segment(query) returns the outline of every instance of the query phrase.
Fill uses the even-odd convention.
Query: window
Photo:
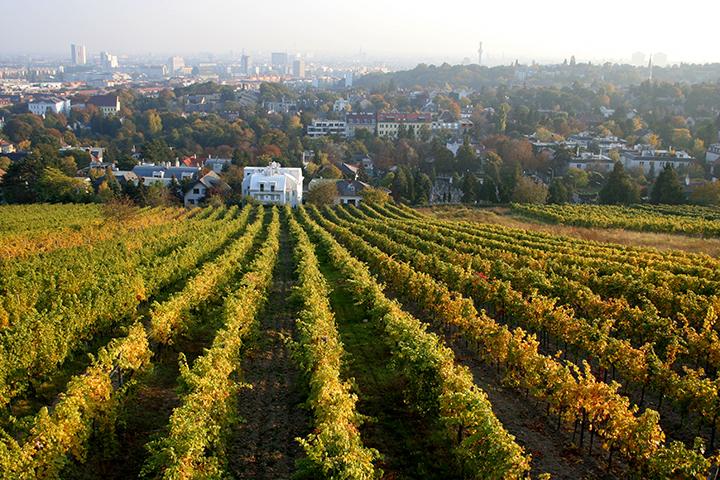
[[[265,187],[264,183],[260,183],[259,185],[261,193],[262,192],[263,192],[265,188]]]
[[[271,184],[270,187],[270,191],[273,192],[275,191],[275,184]]]
[[[198,188],[194,188],[193,190],[193,194],[200,194],[200,189]]]

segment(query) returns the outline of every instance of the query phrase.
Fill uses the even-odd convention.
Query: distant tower
[[[653,66],[652,55],[650,55],[648,66],[649,72],[649,80],[652,81],[653,79]]]
[[[71,51],[72,63],[75,65],[85,65],[87,62],[87,55],[86,46],[82,45],[71,44]]]
[[[479,42],[478,55],[478,65],[482,65],[483,47],[483,43],[481,42]]]
[[[292,68],[292,73],[294,77],[299,78],[305,78],[305,63],[302,58],[298,58],[293,61]]]
[[[184,58],[180,56],[174,56],[169,58],[168,65],[170,73],[174,73],[184,68],[185,66]]]
[[[250,75],[251,73],[252,65],[251,58],[250,56],[243,53],[241,57],[240,65],[241,71],[244,75]]]

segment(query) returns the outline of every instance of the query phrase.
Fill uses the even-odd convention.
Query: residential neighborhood
[[[0,1],[0,480],[720,480],[720,56],[720,1],[636,2],[366,0],[362,2],[186,0]]]
[[[254,201],[297,205],[319,196],[307,194],[322,180],[336,180],[330,203],[358,203],[367,187],[390,194],[394,200],[421,205],[464,203],[479,205],[505,204],[528,197],[523,188],[537,188],[534,202],[600,202],[600,192],[619,164],[637,192],[629,198],[648,199],[658,176],[669,166],[683,187],[683,201],[713,203],[720,169],[720,104],[694,102],[694,89],[705,88],[693,82],[679,89],[662,77],[671,73],[663,67],[618,66],[615,70],[589,64],[548,66],[513,64],[507,72],[499,66],[482,71],[509,86],[491,89],[473,68],[461,65],[462,81],[454,70],[419,67],[398,73],[375,70],[338,70],[277,51],[264,60],[242,56],[240,63],[222,70],[219,63],[190,61],[173,55],[163,70],[152,64],[132,69],[122,58],[104,51],[92,67],[85,48],[74,44],[72,62],[66,73],[48,70],[41,73],[58,81],[31,82],[24,70],[0,70],[0,99],[5,107],[1,109],[0,166],[5,173],[3,201],[38,197],[26,183],[17,183],[14,166],[39,153],[38,146],[52,146],[54,159],[44,159],[78,184],[78,195],[62,194],[62,199],[96,199],[108,171],[121,186],[110,191],[148,201],[142,191],[153,186],[167,190],[148,198],[191,206],[206,205],[214,195],[226,202]],[[596,82],[585,91],[567,93],[580,87],[570,81],[580,71]],[[445,79],[441,87],[412,80],[434,76]],[[378,77],[404,82],[381,91]],[[219,185],[212,175],[186,195],[190,182],[201,182],[212,171],[223,183]],[[113,75],[100,85],[91,80],[93,72]],[[614,77],[619,67],[639,83]],[[684,66],[688,79],[701,76],[693,67]],[[599,77],[616,84],[597,87]],[[257,180],[263,171],[276,180]]]

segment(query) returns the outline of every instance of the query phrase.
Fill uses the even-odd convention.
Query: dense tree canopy
[[[640,202],[640,195],[639,188],[625,170],[621,162],[616,162],[614,168],[606,182],[600,191],[599,196],[600,202],[604,204],[631,204]]]
[[[651,190],[650,201],[656,204],[681,204],[685,202],[685,194],[684,189],[676,172],[672,165],[668,164],[658,176]]]

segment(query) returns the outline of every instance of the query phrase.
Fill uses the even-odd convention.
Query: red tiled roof
[[[189,167],[199,167],[203,165],[206,159],[202,157],[198,157],[195,155],[192,156],[183,158],[181,161],[182,164]]]

